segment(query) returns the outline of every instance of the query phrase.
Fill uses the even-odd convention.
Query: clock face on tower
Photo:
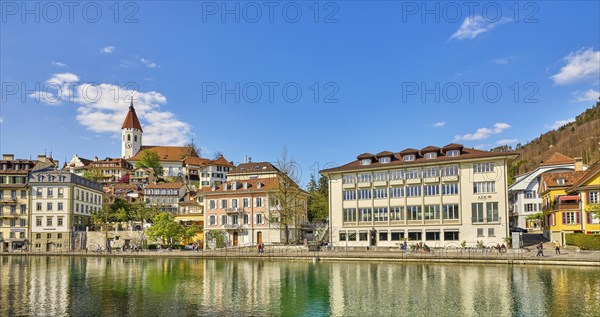
[[[131,142],[127,142],[125,145],[125,146],[127,149],[131,149],[132,147],[132,143]]]

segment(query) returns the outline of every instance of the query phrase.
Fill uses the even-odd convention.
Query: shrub
[[[147,246],[149,250],[155,250],[157,249],[157,245],[155,244],[150,244]]]
[[[577,233],[579,234],[566,234],[565,237],[567,245],[571,245],[576,246],[583,250],[600,250],[600,234],[583,234]]]

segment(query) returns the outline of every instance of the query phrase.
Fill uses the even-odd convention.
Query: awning
[[[560,201],[566,201],[575,200],[579,200],[579,195],[569,195],[565,196],[561,196],[560,198]]]

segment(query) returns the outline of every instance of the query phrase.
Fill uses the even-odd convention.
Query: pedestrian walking
[[[560,249],[560,244],[556,239],[555,244],[555,253],[556,255],[560,255],[561,254]]]
[[[262,254],[261,250],[262,246],[261,243],[258,243],[257,247],[259,255],[261,252]]]
[[[543,254],[543,243],[539,242],[541,243],[537,246],[537,251],[538,249],[536,256],[541,256],[541,257],[545,256]]]

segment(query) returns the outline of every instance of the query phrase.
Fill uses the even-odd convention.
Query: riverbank
[[[98,253],[94,252],[29,252],[1,253],[0,255],[13,256],[77,256],[100,257],[156,257],[224,259],[246,259],[276,261],[281,260],[285,261],[336,262],[388,262],[453,263],[488,264],[527,265],[552,265],[600,267],[600,252],[594,251],[562,250],[561,254],[546,254],[540,257],[536,256],[537,251],[525,249],[517,250],[509,250],[504,253],[493,250],[466,249],[436,250],[430,253],[417,252],[385,251],[364,250],[360,251],[340,249],[328,251],[308,251],[299,249],[293,250],[275,247],[267,247],[263,253],[259,253],[252,248],[243,248],[203,251],[186,251],[176,250]]]

